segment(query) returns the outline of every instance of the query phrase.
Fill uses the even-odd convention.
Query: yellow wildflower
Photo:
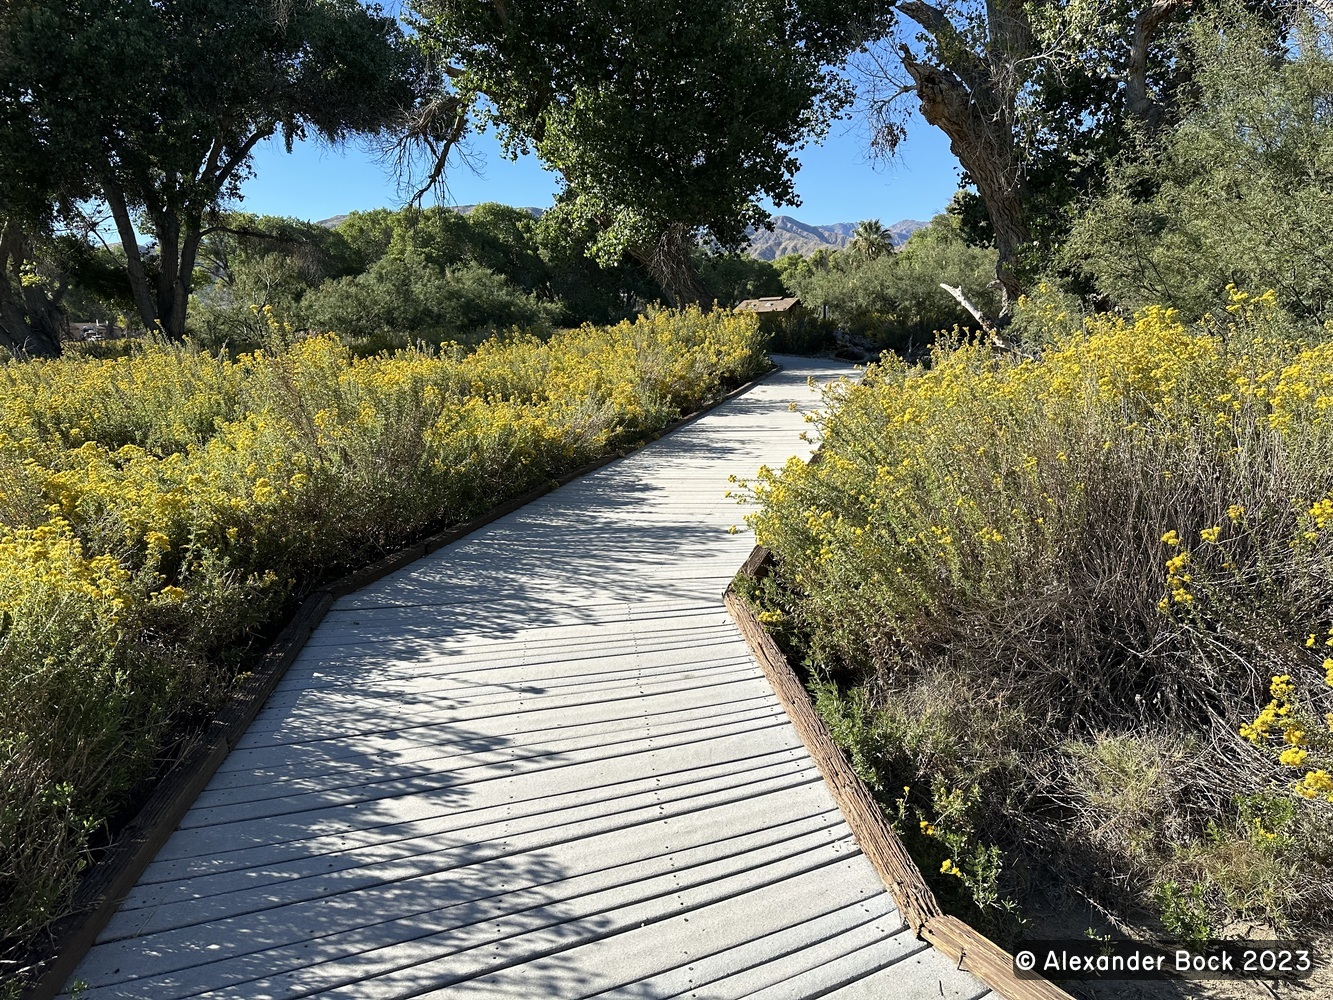
[[[1282,765],[1292,767],[1298,767],[1302,765],[1308,755],[1308,750],[1302,747],[1290,747],[1280,752],[1279,761]]]
[[[1329,801],[1333,801],[1333,776],[1321,769],[1317,769],[1308,773],[1296,784],[1295,789],[1298,794],[1305,798],[1310,799],[1323,795],[1328,797]]]

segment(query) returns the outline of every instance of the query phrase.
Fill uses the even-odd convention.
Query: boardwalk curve
[[[847,372],[835,363],[783,358],[784,372],[643,450],[574,482],[335,604],[251,727],[105,929],[76,972],[86,999],[409,997],[975,998],[987,988],[912,936],[867,862],[722,603],[722,591],[750,548],[748,535],[727,532],[742,514],[724,495],[728,478],[807,450],[789,403],[816,401],[806,382]]]

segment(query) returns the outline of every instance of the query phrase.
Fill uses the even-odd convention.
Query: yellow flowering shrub
[[[754,506],[748,519],[778,565],[759,597],[789,647],[847,688],[866,691],[900,744],[883,752],[884,785],[982,786],[987,833],[1024,852],[1049,850],[1039,842],[1053,815],[1065,816],[1059,836],[1108,855],[1107,867],[1150,887],[1196,845],[1242,842],[1252,851],[1304,875],[1287,908],[1310,904],[1332,861],[1326,835],[1302,855],[1299,836],[1260,837],[1235,804],[1251,795],[1285,794],[1297,804],[1287,832],[1330,822],[1321,809],[1333,793],[1328,712],[1333,709],[1324,660],[1296,639],[1333,629],[1333,343],[1304,343],[1271,334],[1269,297],[1232,292],[1226,327],[1186,327],[1170,309],[1152,308],[1132,318],[1098,316],[1054,330],[1038,357],[1003,354],[984,344],[945,344],[924,368],[884,359],[859,381],[833,387],[815,421],[823,443],[818,460],[762,470],[742,493]],[[1154,733],[1195,749],[1167,758],[1169,801],[1134,820],[1155,832],[1108,843],[1107,797],[1093,801],[1068,746]],[[1256,895],[1211,875],[1209,900],[1234,911],[1257,912]],[[1292,690],[1269,691],[1273,676]]]
[[[115,361],[81,357],[0,366],[0,835],[0,938],[31,931],[47,918],[73,883],[90,835],[121,807],[187,725],[206,718],[226,697],[246,654],[290,601],[317,583],[425,533],[466,519],[602,455],[637,442],[721,391],[758,373],[765,363],[754,317],[694,311],[657,313],[613,327],[563,331],[545,340],[517,334],[485,342],[476,349],[406,350],[360,358],[332,334],[299,340],[282,350],[228,358],[148,344]]]

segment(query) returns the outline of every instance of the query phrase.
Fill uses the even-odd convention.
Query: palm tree
[[[893,252],[893,243],[891,234],[878,219],[860,221],[855,227],[848,249],[852,252],[871,260]]]

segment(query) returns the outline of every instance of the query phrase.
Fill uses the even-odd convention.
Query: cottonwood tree
[[[1165,27],[1179,22],[1194,6],[1193,0],[1154,0],[1150,3],[1011,0],[924,2],[906,0],[896,5],[905,33],[873,54],[868,76],[873,84],[870,101],[876,148],[890,153],[904,136],[902,99],[914,96],[922,118],[948,135],[952,150],[984,206],[988,231],[998,252],[997,279],[1003,294],[1000,319],[1007,318],[1024,285],[1024,257],[1030,253],[1038,227],[1091,182],[1099,164],[1113,153],[1129,128],[1156,128],[1179,87],[1181,68],[1164,36]]]
[[[27,201],[96,198],[105,202],[121,241],[134,306],[144,326],[176,339],[183,336],[199,246],[221,205],[237,197],[258,143],[277,135],[288,143],[313,135],[334,143],[357,133],[373,133],[413,101],[414,60],[399,25],[376,8],[348,0],[12,0],[0,24],[0,134],[18,140],[29,165],[0,158],[0,188],[25,190]],[[48,222],[58,211],[23,216],[28,224]],[[32,162],[51,169],[53,184],[34,174]],[[140,245],[139,231],[153,239],[151,255]]]
[[[616,263],[626,254],[642,264],[674,304],[699,301],[704,294],[691,257],[701,238],[725,250],[744,246],[749,228],[768,224],[761,197],[781,206],[799,204],[792,180],[799,165],[793,154],[845,110],[852,96],[848,84],[832,70],[852,50],[883,33],[889,0],[723,0],[707,5],[605,0],[495,0],[468,4],[450,0],[415,0],[416,29],[436,60],[441,86],[407,131],[429,151],[426,183],[436,183],[471,129],[495,125],[511,154],[533,151],[565,179],[555,210],[574,231],[592,225],[598,234],[590,250],[601,262]]]

